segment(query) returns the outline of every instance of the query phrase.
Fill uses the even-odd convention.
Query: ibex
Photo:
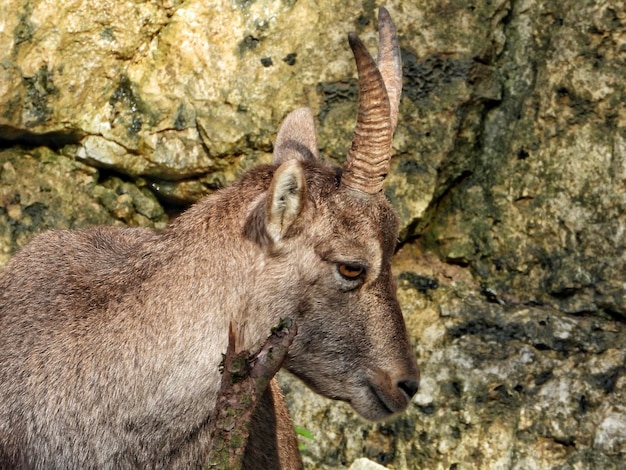
[[[10,261],[0,275],[0,468],[185,468],[202,466],[210,448],[209,422],[220,380],[218,365],[227,346],[229,324],[237,325],[241,349],[255,351],[282,317],[293,317],[299,329],[283,366],[321,395],[347,402],[366,419],[379,420],[405,409],[418,388],[419,373],[396,295],[390,264],[398,232],[397,216],[381,191],[389,163],[401,92],[401,61],[395,30],[387,10],[379,10],[379,55],[376,63],[356,34],[348,35],[358,69],[359,102],[357,124],[343,170],[319,160],[313,116],[309,109],[298,109],[287,116],[278,133],[272,163],[247,172],[233,184],[199,201],[159,234],[146,229],[98,227],[81,231],[50,231],[37,236]],[[246,468],[301,468],[294,435],[282,398],[273,383],[257,412],[244,464]]]

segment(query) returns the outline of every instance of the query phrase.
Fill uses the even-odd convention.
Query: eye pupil
[[[355,279],[359,277],[363,273],[364,269],[363,267],[355,265],[339,264],[338,269],[339,273],[344,277],[348,279]]]

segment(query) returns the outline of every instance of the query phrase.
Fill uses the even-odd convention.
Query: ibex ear
[[[274,242],[280,241],[285,235],[299,215],[302,209],[304,202],[306,187],[304,172],[298,160],[290,159],[281,164],[275,172],[270,186],[265,213],[265,223],[267,232]]]
[[[273,155],[273,160],[275,164],[281,164],[287,160],[294,159],[302,161],[307,159],[318,158],[318,149],[314,118],[313,114],[310,108],[300,108],[291,112],[285,119],[278,133]]]

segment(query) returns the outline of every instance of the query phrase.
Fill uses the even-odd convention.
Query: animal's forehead
[[[335,231],[348,235],[358,236],[362,234],[374,237],[381,233],[382,229],[379,214],[375,207],[365,207],[360,205],[348,204],[333,204],[332,202],[328,205],[332,215],[329,220]]]
[[[370,245],[375,242],[378,251],[382,253],[384,258],[390,257],[396,246],[398,231],[398,220],[395,212],[386,198],[382,193],[374,195],[367,195],[341,187],[342,170],[327,164],[319,160],[308,160],[303,163],[307,176],[307,184],[311,191],[310,195],[314,201],[316,225],[322,229],[327,235],[329,230],[334,234],[333,238],[355,243],[366,243]]]
[[[393,210],[384,197],[374,197],[367,199],[361,199],[353,197],[349,194],[339,191],[329,198],[326,204],[327,220],[335,239],[362,247],[368,251],[379,251],[385,258],[393,253],[397,237],[397,219]]]

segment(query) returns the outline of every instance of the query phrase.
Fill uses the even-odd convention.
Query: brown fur
[[[251,427],[254,431],[251,435],[246,448],[243,470],[253,470],[279,468],[287,470],[298,470],[303,468],[298,448],[298,444],[291,419],[284,398],[276,381],[272,380],[253,417]]]
[[[398,230],[397,218],[382,193],[366,194],[341,182],[341,171],[318,160],[312,113],[299,109],[288,116],[280,132],[274,155],[275,164],[254,169],[229,187],[197,203],[161,234],[138,228],[99,227],[81,231],[50,231],[35,238],[8,263],[0,277],[0,468],[192,468],[202,466],[210,448],[210,417],[219,385],[218,365],[228,342],[228,323],[236,324],[240,347],[255,352],[281,317],[293,317],[299,329],[284,366],[320,394],[349,402],[364,417],[378,420],[405,409],[417,388],[419,375],[396,296],[390,265]],[[244,468],[301,468],[297,447],[285,403],[273,382],[255,416]],[[353,280],[341,275],[344,266],[364,271]]]

